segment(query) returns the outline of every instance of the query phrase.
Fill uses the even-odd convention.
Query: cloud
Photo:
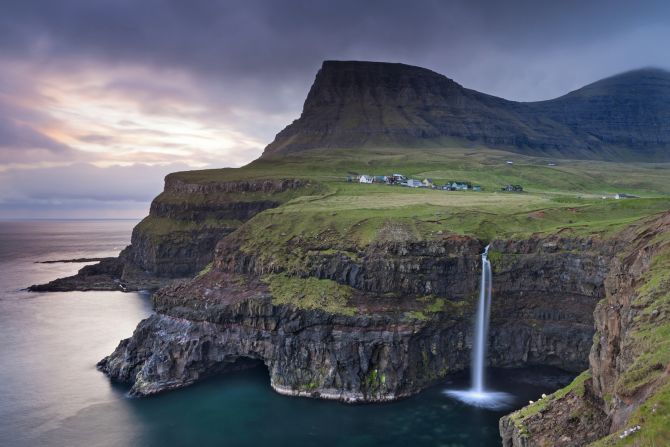
[[[545,1],[541,0],[419,0],[409,3],[404,0],[277,1],[169,0],[3,0],[0,25],[0,174],[17,184],[3,183],[0,198],[7,210],[24,200],[34,210],[61,201],[82,210],[93,203],[144,203],[150,199],[133,196],[124,183],[134,183],[132,173],[159,182],[155,186],[135,185],[153,193],[160,189],[162,168],[176,164],[189,168],[239,166],[256,158],[279,130],[299,116],[300,109],[318,68],[324,59],[353,59],[401,62],[427,67],[450,77],[469,88],[516,100],[533,100],[553,98],[603,77],[641,66],[670,67],[670,55],[664,42],[670,41],[670,2],[658,0]],[[54,191],[39,191],[17,177],[43,175],[59,187]],[[101,176],[100,186],[86,192],[77,186],[91,181],[91,172]],[[79,184],[67,181],[66,176],[79,179]]]
[[[62,154],[70,149],[66,146],[48,137],[34,128],[29,124],[14,120],[10,118],[12,112],[4,111],[0,111],[0,141],[0,146],[3,150],[0,154],[5,155],[10,155],[14,152],[22,152],[36,150],[51,152],[57,155]],[[0,162],[5,162],[1,157]]]
[[[74,160],[77,152],[67,145],[49,136],[45,131],[55,125],[54,120],[46,114],[39,111],[39,103],[33,100],[30,104],[30,98],[26,96],[20,101],[13,101],[5,92],[7,86],[0,83],[0,165],[41,162]]]
[[[23,54],[46,63],[68,67],[79,58],[106,64],[114,61],[151,67],[156,70],[185,70],[208,82],[209,88],[224,87],[217,92],[238,103],[259,106],[266,109],[299,105],[303,97],[282,96],[281,90],[306,92],[309,81],[323,59],[349,58],[382,59],[427,65],[453,77],[481,69],[493,80],[499,67],[513,67],[521,74],[525,69],[515,58],[487,61],[491,53],[522,55],[530,65],[547,51],[557,56],[561,49],[571,49],[579,60],[580,47],[595,42],[606,42],[647,27],[663,27],[668,38],[667,19],[670,3],[654,0],[631,2],[623,0],[565,1],[449,1],[427,0],[409,3],[399,0],[388,0],[321,2],[298,0],[284,2],[251,0],[244,2],[213,1],[149,0],[139,2],[128,0],[103,1],[71,0],[62,2],[10,0],[3,3],[3,14],[0,20],[0,48],[13,55]],[[660,42],[649,42],[635,51],[652,64],[668,65],[668,56]],[[630,51],[623,54],[612,48],[617,57],[608,59],[605,67],[596,59],[590,62],[602,76],[628,67]],[[546,73],[555,83],[546,83],[537,95],[558,95],[565,86],[560,73]],[[566,70],[580,72],[584,67],[572,64],[568,55],[563,58]],[[492,93],[506,94],[505,86],[497,86]]]

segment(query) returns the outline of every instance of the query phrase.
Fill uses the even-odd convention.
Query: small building
[[[513,161],[509,160],[508,160],[505,162],[509,165],[513,165],[514,163]]]
[[[520,185],[515,185],[509,184],[502,187],[501,190],[505,192],[523,192],[523,187]]]
[[[618,200],[619,199],[638,198],[640,197],[638,196],[622,193],[618,193],[613,197]]]
[[[422,187],[424,186],[422,182],[418,180],[413,179],[409,179],[405,181],[407,182],[402,183],[406,186],[416,188]]]
[[[365,175],[361,175],[359,181],[359,183],[373,184],[374,178],[373,176]]]
[[[556,166],[556,163],[552,162],[550,162],[546,165],[551,166]]]
[[[387,176],[374,176],[374,182],[377,183],[386,183],[387,181]]]
[[[480,192],[482,189],[483,188],[479,185],[474,185],[472,188],[473,191]]]
[[[449,190],[454,191],[465,191],[469,189],[470,189],[470,184],[463,182],[456,181],[446,184],[449,185]]]
[[[433,180],[429,178],[425,178],[422,182],[423,186],[427,187],[428,188],[434,188],[435,186]]]
[[[386,183],[390,184],[402,184],[407,181],[407,177],[401,174],[395,173],[393,174],[387,177]]]

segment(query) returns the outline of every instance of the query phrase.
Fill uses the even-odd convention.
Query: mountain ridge
[[[622,73],[592,83],[554,99],[534,102],[517,102],[469,89],[443,75],[428,69],[399,63],[356,61],[324,61],[308,94],[300,117],[278,133],[274,141],[266,147],[263,157],[277,156],[318,148],[400,147],[483,145],[527,154],[562,158],[655,161],[670,160],[670,72],[655,68],[645,68]]]

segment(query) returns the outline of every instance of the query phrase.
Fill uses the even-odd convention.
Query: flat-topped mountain
[[[670,72],[658,69],[637,70],[604,79],[552,100],[536,102],[514,102],[468,89],[446,77],[427,69],[396,63],[345,61],[325,61],[308,94],[301,116],[278,134],[273,142],[265,149],[264,156],[279,155],[315,148],[462,146],[471,144],[505,149],[532,155],[591,159],[656,160],[670,160]]]

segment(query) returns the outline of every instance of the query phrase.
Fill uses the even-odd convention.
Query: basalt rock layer
[[[670,232],[670,213],[665,213],[655,218],[632,226],[619,236],[623,243],[620,251],[612,259],[604,282],[605,298],[599,302],[594,312],[596,332],[589,358],[589,370],[568,388],[500,420],[500,428],[504,446],[511,447],[551,446],[600,445],[664,445],[670,435],[668,428],[670,385],[670,294],[670,243],[667,236]]]
[[[261,255],[233,250],[236,238],[231,235],[220,242],[212,271],[187,283],[163,289],[154,296],[157,314],[140,323],[132,337],[122,342],[112,354],[100,362],[99,368],[114,379],[132,384],[131,394],[146,395],[184,386],[237,366],[240,361],[260,361],[267,366],[273,388],[282,393],[351,401],[383,401],[410,395],[453,372],[468,368],[472,338],[471,320],[474,312],[483,242],[470,238],[452,235],[436,241],[370,244],[352,257],[324,250],[315,254],[299,269],[287,270],[283,265],[265,264]],[[608,271],[604,256],[612,247],[596,239],[551,239],[492,242],[496,255],[492,325],[491,363],[496,366],[553,365],[577,371],[585,368],[593,334],[592,309],[603,294],[602,279]],[[346,292],[346,300],[334,308],[328,301],[329,297],[300,287],[302,283],[331,285]],[[556,284],[566,285],[557,292]]]

